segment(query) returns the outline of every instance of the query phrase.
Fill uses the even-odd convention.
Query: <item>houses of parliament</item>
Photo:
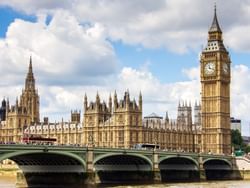
[[[138,100],[132,99],[129,92],[125,91],[123,97],[119,99],[115,91],[106,102],[102,102],[100,95],[97,92],[95,101],[89,101],[86,93],[83,100],[83,114],[79,111],[71,111],[71,119],[69,123],[63,121],[51,123],[46,116],[41,122],[39,110],[40,107],[38,90],[36,88],[32,65],[32,59],[30,59],[28,71],[25,81],[25,85],[21,95],[16,101],[14,105],[10,105],[8,99],[3,99],[0,111],[0,142],[8,143],[13,142],[17,143],[22,142],[22,138],[24,134],[39,135],[43,137],[56,138],[56,144],[78,144],[83,146],[94,145],[95,147],[124,148],[130,148],[139,143],[150,143],[159,145],[161,149],[170,150],[192,152],[210,152],[218,154],[231,154],[230,109],[230,82],[231,76],[230,69],[231,63],[228,51],[224,48],[221,29],[219,25],[215,8],[212,24],[208,32],[208,38],[206,47],[202,51],[200,58],[201,98],[201,103],[195,103],[193,110],[191,104],[186,102],[180,102],[177,106],[177,117],[173,120],[169,119],[168,113],[163,117],[153,113],[143,118],[143,100],[142,93],[138,93]]]

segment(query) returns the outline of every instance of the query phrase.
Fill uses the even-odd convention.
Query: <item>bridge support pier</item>
[[[200,181],[206,181],[206,173],[204,168],[203,167],[203,160],[201,156],[200,155],[198,161],[199,159],[199,177]]]
[[[153,181],[156,183],[161,183],[161,172],[159,168],[159,160],[158,153],[155,153],[154,151],[153,156]]]
[[[94,163],[94,159],[93,148],[91,145],[89,148],[88,146],[87,155],[87,162],[86,169],[87,177],[85,181],[85,183],[89,185],[93,184],[97,184],[101,182],[100,181],[98,174],[95,172]]]
[[[244,169],[241,171],[239,169],[236,163],[236,159],[234,156],[231,161],[232,165],[232,171],[230,179],[235,180],[239,180],[244,179]],[[242,171],[243,173],[241,173]]]
[[[18,170],[16,176],[17,177],[16,180],[16,186],[17,188],[21,188],[28,187],[28,185],[25,177],[22,171],[20,170]]]

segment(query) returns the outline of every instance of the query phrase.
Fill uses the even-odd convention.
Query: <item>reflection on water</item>
[[[149,185],[99,185],[98,188],[104,188],[102,187],[109,188],[107,187],[118,188],[250,188],[250,181],[210,181],[212,182],[192,183],[169,183]],[[0,177],[0,188],[16,188],[15,185],[15,178],[4,177]],[[84,188],[89,186],[81,186],[78,188]],[[48,187],[43,187],[46,188]],[[71,187],[66,187],[69,188]]]
[[[250,188],[250,181],[214,181],[212,182],[193,183],[179,183],[161,184],[153,185],[131,186],[117,186],[114,188],[164,188],[162,187],[167,188]]]

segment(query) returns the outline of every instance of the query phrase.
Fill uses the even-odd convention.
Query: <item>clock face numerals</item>
[[[205,66],[205,70],[204,70],[206,75],[211,75],[215,73],[215,69],[216,69],[215,63],[211,62],[207,63]]]
[[[228,64],[224,63],[222,69],[223,67],[223,70],[224,74],[228,74],[229,72],[229,68]]]

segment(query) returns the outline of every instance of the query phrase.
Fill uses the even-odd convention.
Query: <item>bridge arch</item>
[[[133,154],[135,153],[131,154],[117,153],[107,153],[109,154],[104,154],[96,157],[94,160],[93,164],[95,164],[99,161],[105,158],[119,156],[128,156],[140,158],[144,160],[149,163],[149,164],[151,168],[151,171],[153,167],[153,163],[148,157],[138,154]]]
[[[0,161],[7,159],[13,160],[12,159],[15,157],[28,155],[32,155],[45,154],[43,155],[50,154],[61,156],[65,156],[73,159],[77,161],[83,168],[85,172],[86,170],[86,162],[79,156],[75,154],[67,152],[57,151],[41,152],[43,151],[18,151],[14,152],[9,152],[1,156],[0,157]]]
[[[224,162],[222,163],[229,165],[232,169],[232,165],[231,162],[226,159],[220,158],[221,159],[215,158],[207,158],[209,159],[205,159],[203,162],[203,167],[204,165],[204,164],[210,161],[219,161]]]
[[[159,163],[159,168],[161,173],[161,177],[163,182],[176,181],[192,181],[199,180],[199,166],[198,161],[197,161],[191,157],[187,156],[179,156],[175,155],[177,156],[168,156],[160,158]]]
[[[151,182],[153,179],[152,168],[153,170],[153,164],[151,160],[147,157],[139,154],[121,153],[110,153],[112,154],[107,154],[101,155],[95,158],[94,161],[94,168],[100,180],[100,182],[104,183],[125,182],[136,182],[140,181],[147,182],[145,181]]]
[[[180,158],[187,159],[191,161],[198,167],[199,167],[199,165],[198,160],[197,162],[194,158],[187,156],[164,156],[166,157],[161,157],[159,160],[159,165],[162,161],[172,158]]]
[[[48,185],[58,185],[59,187],[63,185],[74,185],[81,184],[85,181],[86,177],[86,163],[81,157],[76,154],[64,151],[53,151],[49,150],[49,152],[46,148],[42,150],[32,150],[28,151],[26,150],[14,151],[6,153],[0,156],[0,161],[5,159],[9,159],[16,162],[16,163],[21,170],[22,171],[17,173],[18,179],[17,177],[18,182],[16,182],[22,186],[29,187],[40,185],[39,186],[45,187]]]
[[[233,168],[231,162],[230,163],[227,159],[209,158],[203,161],[203,166],[206,176],[207,180],[215,180],[230,179],[233,172]]]

